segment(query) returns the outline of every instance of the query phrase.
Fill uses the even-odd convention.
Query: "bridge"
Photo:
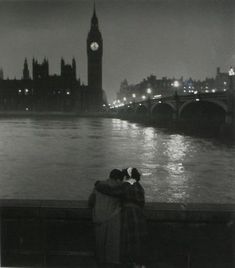
[[[115,112],[118,117],[125,119],[132,119],[145,121],[149,121],[161,126],[173,126],[183,130],[190,129],[209,129],[217,133],[229,135],[234,137],[235,131],[235,102],[234,75],[230,81],[230,89],[222,93],[222,91],[218,92],[203,93],[197,92],[196,94],[178,95],[177,92],[172,96],[165,97],[151,98],[150,97],[145,100],[138,102],[133,101],[133,102],[115,108]]]

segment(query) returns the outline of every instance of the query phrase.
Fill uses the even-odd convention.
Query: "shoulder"
[[[138,187],[140,190],[140,191],[144,192],[144,189],[142,185],[138,182],[137,183]]]
[[[95,181],[94,185],[96,186],[96,185],[100,184],[105,185],[109,185],[110,184],[110,180],[108,179],[104,180],[99,180]],[[95,188],[96,188],[96,187],[95,186]]]

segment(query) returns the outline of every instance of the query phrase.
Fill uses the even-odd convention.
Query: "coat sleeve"
[[[121,198],[124,194],[124,185],[122,184],[115,186],[111,186],[104,182],[97,182],[95,185],[95,189],[99,192],[103,194],[109,195],[110,196],[117,197]]]
[[[131,202],[136,204],[141,207],[144,207],[145,203],[145,196],[143,187],[138,183],[135,183],[132,187],[131,191],[129,191],[128,196],[128,200]]]
[[[140,194],[137,194],[137,200],[138,204],[142,207],[144,207],[145,203],[145,194],[144,189],[139,183],[138,186],[139,184],[139,188],[138,193]]]
[[[90,195],[88,200],[88,204],[89,208],[94,208],[96,200],[95,189],[94,189]]]
[[[142,194],[140,195],[139,204],[141,207],[144,207],[145,203],[145,194],[143,188],[142,190]]]

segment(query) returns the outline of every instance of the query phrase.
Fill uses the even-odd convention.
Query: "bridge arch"
[[[148,109],[147,105],[145,105],[141,103],[139,104],[138,104],[135,110],[135,113],[139,115],[146,115],[148,113]]]
[[[167,123],[173,120],[175,112],[176,111],[175,107],[172,103],[168,102],[161,102],[154,104],[151,108],[151,116],[153,120],[159,123]]]
[[[134,112],[134,108],[133,107],[128,105],[129,106],[123,106],[125,107],[118,108],[118,114],[120,115],[124,115],[129,114]]]
[[[227,106],[224,102],[216,100],[201,100],[197,102],[195,100],[191,100],[186,102],[180,107],[179,112],[179,117],[181,117],[182,112],[185,108],[187,106],[193,103],[201,103],[203,102],[206,103],[204,102],[208,103],[212,103],[220,107],[226,112],[228,111],[228,107]]]
[[[190,122],[190,125],[206,127],[210,127],[219,128],[223,123],[224,125],[225,121],[227,109],[226,105],[221,102],[217,101],[205,100],[201,100],[203,101],[189,101],[185,103],[180,107],[179,114],[179,119],[182,121],[186,122]]]
[[[158,109],[161,105],[162,108],[164,104],[164,106],[169,106],[169,108],[170,108],[174,111],[176,111],[176,107],[170,102],[160,102],[153,104],[151,108],[151,114],[157,111],[154,109]]]

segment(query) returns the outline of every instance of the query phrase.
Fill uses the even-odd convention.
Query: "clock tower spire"
[[[88,88],[89,92],[88,101],[88,109],[98,110],[102,108],[103,101],[102,80],[102,67],[103,45],[103,41],[101,33],[99,29],[99,25],[97,16],[96,11],[95,3],[94,1],[93,15],[91,19],[91,24],[87,39],[87,46],[88,68]]]

